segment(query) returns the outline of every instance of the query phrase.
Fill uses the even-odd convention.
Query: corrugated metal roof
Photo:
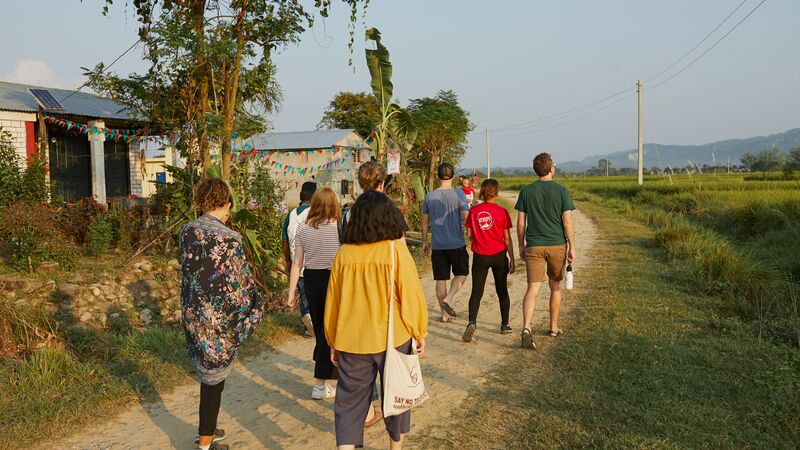
[[[127,107],[109,99],[100,97],[89,93],[79,92],[73,94],[74,91],[13,83],[0,81],[0,110],[6,110],[26,112],[38,112],[38,105],[28,90],[30,88],[48,89],[62,105],[66,111],[51,111],[57,114],[69,114],[97,118],[127,120],[134,119]]]
[[[321,149],[330,148],[354,131],[353,129],[332,129],[330,130],[319,130],[300,132],[268,132],[253,136],[245,141],[258,150],[289,150],[312,149]]]

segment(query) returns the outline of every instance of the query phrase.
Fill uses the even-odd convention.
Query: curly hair
[[[386,195],[374,190],[369,190],[358,197],[350,212],[350,219],[344,231],[344,241],[349,244],[364,244],[402,238],[404,231],[404,219],[402,213]]]
[[[229,187],[223,179],[205,179],[200,182],[196,188],[194,196],[194,203],[204,212],[211,211],[233,203],[233,198]]]
[[[341,216],[338,200],[335,192],[329,187],[325,187],[317,189],[311,199],[311,204],[306,221],[308,225],[315,229],[329,221],[339,219]]]

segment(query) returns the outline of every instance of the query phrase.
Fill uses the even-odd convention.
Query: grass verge
[[[580,206],[597,219],[599,230],[591,272],[584,273],[581,283],[591,284],[592,291],[572,296],[573,312],[563,320],[569,332],[561,339],[538,338],[539,351],[514,353],[491,375],[484,389],[469,396],[455,423],[448,423],[446,428],[432,427],[414,439],[424,448],[700,448],[796,448],[800,441],[800,353],[796,348],[766,340],[727,313],[729,299],[690,291],[690,273],[679,260],[668,261],[663,251],[654,245],[654,232],[644,224],[602,206],[586,204]]]
[[[135,401],[146,402],[156,401],[165,393],[177,386],[191,381],[193,370],[186,355],[183,333],[180,328],[155,326],[144,330],[123,327],[103,333],[79,327],[67,327],[59,334],[63,342],[33,351],[20,360],[0,360],[0,419],[3,431],[0,435],[0,448],[28,448],[37,442],[46,441],[55,435],[93,421],[111,418],[123,407]],[[254,334],[242,347],[242,358],[252,357],[270,346],[274,346],[297,334],[301,324],[296,313],[268,314]]]

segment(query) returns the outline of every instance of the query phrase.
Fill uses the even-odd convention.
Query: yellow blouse
[[[339,250],[333,262],[327,294],[324,321],[325,335],[330,346],[342,352],[362,354],[380,353],[386,351],[389,307],[389,287],[392,263],[390,240],[367,244],[345,244]],[[427,307],[415,263],[407,247],[400,241],[395,241],[395,252],[394,338],[396,347],[413,337],[419,339],[427,336]]]

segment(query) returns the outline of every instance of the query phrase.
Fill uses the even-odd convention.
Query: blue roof
[[[292,150],[321,149],[330,148],[355,131],[352,129],[332,129],[330,130],[319,130],[299,132],[268,132],[253,136],[244,141],[259,150]]]
[[[126,106],[109,99],[97,96],[93,94],[69,90],[50,88],[0,81],[0,110],[6,110],[24,112],[38,112],[39,106],[28,90],[32,88],[37,89],[46,89],[64,106],[64,111],[44,111],[56,114],[66,114],[96,118],[130,120],[134,118]]]

